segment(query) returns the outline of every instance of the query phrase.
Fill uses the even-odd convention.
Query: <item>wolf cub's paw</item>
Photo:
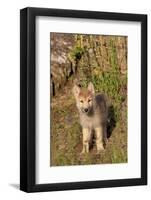
[[[105,137],[104,142],[106,145],[109,141],[109,139],[107,138],[106,139]]]
[[[80,155],[84,155],[86,152],[87,151],[83,150],[80,152]]]
[[[105,149],[103,145],[100,145],[97,149],[97,154],[100,154],[101,152],[105,150]]]
[[[84,148],[83,148],[80,154],[82,155],[90,152],[88,151],[90,150],[88,150]]]

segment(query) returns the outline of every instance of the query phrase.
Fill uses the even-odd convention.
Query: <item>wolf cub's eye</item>
[[[91,102],[91,99],[88,99],[88,102]]]
[[[83,103],[83,100],[80,100],[81,103]]]

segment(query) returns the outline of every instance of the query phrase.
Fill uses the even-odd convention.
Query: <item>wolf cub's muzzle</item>
[[[88,108],[85,108],[84,111],[86,114],[88,112]]]
[[[86,114],[90,113],[89,112],[89,108],[82,108],[81,111]]]

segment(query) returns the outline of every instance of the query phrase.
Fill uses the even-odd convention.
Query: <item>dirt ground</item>
[[[110,105],[109,109],[108,130],[108,141],[106,145],[105,150],[98,155],[96,153],[95,136],[93,139],[93,144],[90,150],[90,154],[81,155],[80,153],[82,149],[82,133],[81,128],[79,122],[78,111],[76,107],[75,100],[72,93],[72,85],[71,83],[64,87],[64,90],[51,99],[51,136],[50,143],[51,141],[50,149],[50,153],[51,157],[50,162],[50,166],[55,166],[78,165],[98,164],[117,163],[127,163],[127,99],[121,103],[119,111],[119,116],[120,116],[118,121],[114,119],[114,105]],[[125,97],[127,91],[125,91]]]

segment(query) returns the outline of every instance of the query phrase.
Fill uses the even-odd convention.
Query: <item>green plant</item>
[[[82,56],[84,53],[84,49],[83,48],[79,46],[75,46],[71,52],[70,54],[73,59],[76,60],[80,60]]]

